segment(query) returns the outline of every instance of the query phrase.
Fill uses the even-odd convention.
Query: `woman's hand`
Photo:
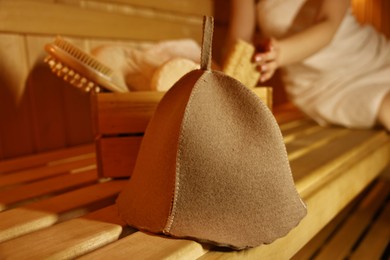
[[[277,40],[273,39],[268,39],[266,40],[255,44],[256,52],[253,57],[253,61],[252,62],[256,64],[256,69],[261,73],[260,82],[264,82],[271,78],[279,66],[278,60],[280,51]]]

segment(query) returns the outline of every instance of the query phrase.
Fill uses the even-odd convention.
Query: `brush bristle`
[[[54,42],[55,45],[63,50],[81,62],[96,70],[105,75],[110,76],[113,72],[110,68],[100,62],[92,57],[88,54],[72,44],[65,40],[59,37],[57,37]]]
[[[45,61],[50,67],[53,73],[76,87],[88,92],[91,91],[99,92],[103,89],[113,91],[117,90],[110,81],[113,73],[112,69],[103,64],[71,43],[58,36],[52,44],[47,44],[45,48],[49,55],[45,60]]]
[[[51,56],[48,56],[44,61],[48,64],[54,74],[61,78],[65,81],[78,88],[81,89],[86,92],[90,92],[92,90],[97,93],[101,91],[101,87],[94,82],[82,76],[71,68],[64,64],[60,61],[56,59]]]

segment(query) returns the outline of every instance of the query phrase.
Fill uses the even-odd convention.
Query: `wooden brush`
[[[256,87],[256,86],[261,75],[259,71],[256,70],[256,65],[251,62],[251,60],[254,54],[255,50],[254,46],[242,40],[237,40],[228,53],[227,59],[223,65],[223,72],[228,75],[238,80],[246,86],[250,88]]]
[[[112,77],[113,71],[108,67],[74,45],[59,36],[57,36],[53,43],[50,43],[45,46],[45,50],[50,55],[44,60],[50,67],[53,73],[62,78],[66,81],[80,89],[88,92],[92,91],[97,92],[103,91],[120,92],[128,92],[127,88],[119,86],[118,84],[114,82]]]

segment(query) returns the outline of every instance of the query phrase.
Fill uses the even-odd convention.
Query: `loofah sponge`
[[[205,22],[201,61],[201,68],[187,73],[168,91],[161,101],[145,132],[133,174],[128,184],[120,194],[117,203],[120,215],[128,224],[139,229],[180,238],[191,238],[237,249],[242,249],[268,243],[287,234],[306,215],[306,208],[295,188],[285,148],[280,130],[271,112],[253,92],[238,81],[221,72],[210,71],[212,20],[209,16]]]
[[[223,66],[223,72],[227,75],[232,77],[240,81],[246,86],[250,88],[254,88],[257,84],[261,75],[259,71],[257,71],[255,64],[251,62],[253,56],[255,52],[255,49],[253,45],[242,40],[238,39],[235,42],[228,52],[227,58]]]

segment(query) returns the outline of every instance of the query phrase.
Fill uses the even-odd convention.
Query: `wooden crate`
[[[94,130],[95,133],[96,153],[98,160],[98,173],[100,177],[129,177],[133,170],[144,131],[158,104],[165,92],[158,92],[146,91],[144,92],[116,93],[103,93],[92,96],[92,110]],[[257,96],[270,108],[272,107],[272,89],[267,87],[261,87],[252,89]]]

